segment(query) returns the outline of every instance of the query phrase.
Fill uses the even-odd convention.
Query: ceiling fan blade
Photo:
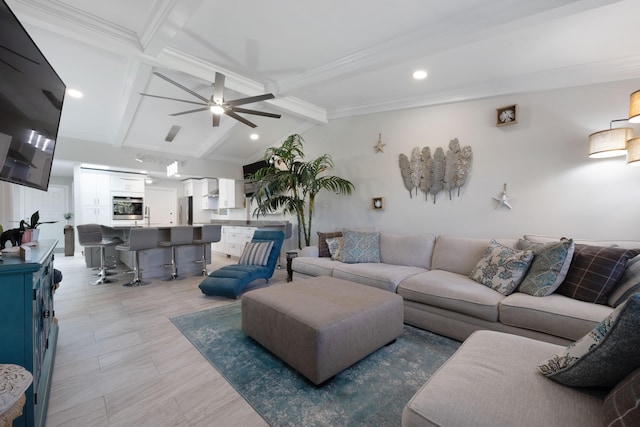
[[[220,119],[221,115],[216,114],[212,114],[212,126],[214,127],[218,127],[220,123]]]
[[[215,73],[214,90],[213,99],[216,104],[222,105],[224,101],[224,94],[223,96],[224,90],[225,76],[222,74],[217,72]]]
[[[241,108],[239,107],[234,107],[231,109],[235,112],[250,114],[268,117],[275,118],[281,118],[281,115],[279,114],[270,113],[261,111],[254,110]]]
[[[242,117],[230,110],[225,110],[225,114],[241,122],[253,128],[257,128],[257,125]]]
[[[209,100],[201,95],[167,77],[158,72],[153,72],[153,74],[161,78],[170,83],[183,90],[200,99],[206,103],[210,101]]]
[[[208,103],[204,103],[186,100],[179,99],[170,97],[161,96],[143,93],[140,93],[140,95],[145,96],[163,99],[188,103],[199,105],[207,105],[208,107]]]
[[[209,108],[208,106],[200,108],[177,113],[169,114],[171,116],[176,116],[193,113],[208,110]]]
[[[226,102],[226,104],[233,107],[235,106],[247,104],[262,101],[272,99],[276,97],[273,94],[269,93],[270,94],[265,94],[261,95],[238,99]]]

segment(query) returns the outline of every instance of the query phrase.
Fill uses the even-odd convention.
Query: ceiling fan
[[[209,99],[199,94],[158,72],[152,73],[199,99],[201,102],[187,100],[143,93],[140,95],[177,101],[199,105],[202,105],[202,107],[169,115],[176,116],[209,110],[213,113],[212,118],[212,126],[216,127],[219,126],[221,114],[225,114],[253,128],[258,126],[236,113],[250,114],[273,118],[281,118],[281,115],[243,108],[238,106],[276,98],[271,93],[227,101],[223,97],[225,76],[217,71],[215,74],[215,80],[213,84],[213,94]]]

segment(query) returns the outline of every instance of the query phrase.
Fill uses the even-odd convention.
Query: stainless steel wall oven
[[[113,211],[112,220],[143,220],[143,197],[113,196]]]

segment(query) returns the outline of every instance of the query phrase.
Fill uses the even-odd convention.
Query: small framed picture
[[[384,198],[382,197],[374,197],[376,198],[372,198],[372,209],[375,210],[380,210],[384,209]]]
[[[499,126],[504,126],[514,124],[518,122],[518,106],[514,104],[496,109],[496,126],[501,127]]]

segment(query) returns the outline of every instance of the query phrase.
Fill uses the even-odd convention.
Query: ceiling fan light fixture
[[[210,108],[210,110],[213,114],[220,115],[224,114],[225,111],[223,107],[219,105],[212,105]]]

